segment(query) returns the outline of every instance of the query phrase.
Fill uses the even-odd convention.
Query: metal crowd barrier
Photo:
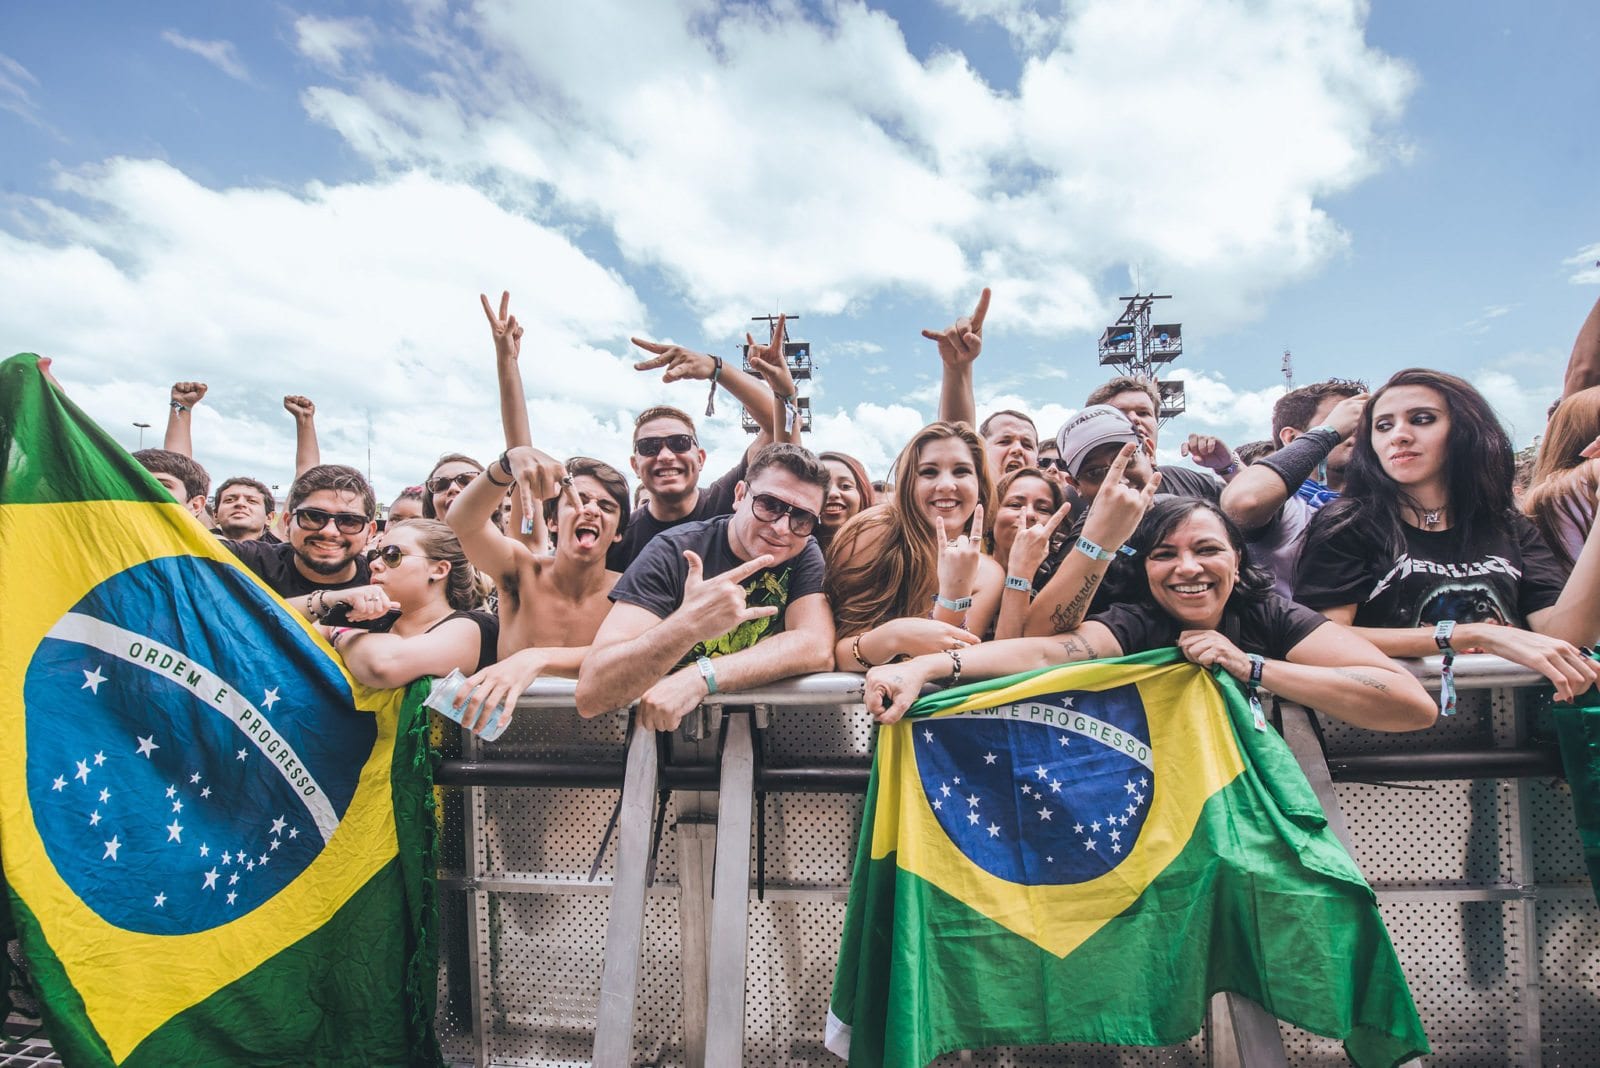
[[[519,700],[512,732],[491,746],[465,735],[460,754],[439,761],[437,782],[465,788],[459,871],[441,874],[442,896],[457,894],[464,929],[446,930],[440,1023],[448,1057],[469,1064],[816,1065],[834,1062],[818,1040],[827,1005],[825,940],[808,963],[770,962],[830,924],[835,949],[870,760],[861,675],[830,673],[788,680],[752,691],[713,695],[669,737],[635,727],[619,736],[621,719],[578,721],[569,680],[539,679]],[[1462,713],[1426,732],[1404,735],[1359,731],[1285,703],[1281,728],[1337,834],[1369,875],[1394,934],[1396,909],[1458,907],[1458,927],[1430,913],[1433,932],[1406,930],[1395,938],[1431,1036],[1443,1020],[1427,1013],[1435,1001],[1471,1005],[1469,1027],[1448,1027],[1428,1063],[1539,1063],[1554,1052],[1577,1064],[1600,1048],[1600,1020],[1580,1010],[1595,1004],[1593,958],[1600,955],[1600,916],[1580,863],[1564,854],[1558,878],[1537,870],[1532,809],[1551,821],[1550,786],[1534,798],[1537,780],[1561,774],[1552,748],[1527,745],[1528,713],[1544,680],[1496,657],[1473,655],[1455,661]],[[1344,1063],[1338,1045],[1292,1029],[1241,996],[1217,995],[1204,1033],[1185,1046],[1150,1049],[1076,1046],[961,1055],[959,1061],[1022,1065],[1059,1063],[1261,1065]],[[592,907],[562,934],[557,905],[546,905],[532,922],[507,919],[512,898],[607,898],[597,1000],[587,1001],[569,982],[587,963],[570,952],[596,930]],[[549,1003],[527,1009],[507,929],[520,923],[569,941],[556,977],[538,967]],[[1395,784],[1415,792],[1451,787],[1437,818],[1418,828],[1414,816],[1372,833],[1366,798]],[[1576,913],[1577,947],[1571,974],[1549,974],[1538,939],[1541,907],[1554,902]],[[552,810],[531,835],[515,830],[518,808],[490,802],[509,788],[537,788],[532,799],[588,797],[569,819]],[[801,824],[787,819],[780,833],[786,878],[767,880],[764,818],[769,795],[800,803]],[[788,838],[804,840],[805,796],[836,796],[815,818],[837,855],[792,861]],[[768,907],[752,948],[752,898],[825,908],[782,929]],[[1465,969],[1424,967],[1432,945],[1459,937],[1467,944]],[[604,831],[586,880],[575,868],[570,830]],[[1437,855],[1436,832],[1461,832],[1464,869],[1456,879]],[[1432,878],[1394,878],[1388,861],[1409,851],[1436,869]],[[1587,985],[1572,1008],[1546,994],[1551,980]],[[1432,658],[1405,665],[1436,692],[1441,662]],[[510,871],[507,861],[526,853],[540,858],[542,871]],[[1478,813],[1486,804],[1493,814],[1492,842],[1485,847]],[[599,825],[596,795],[617,799],[609,820]],[[1560,1030],[1541,1035],[1540,1012],[1562,1017]],[[1353,835],[1345,807],[1352,801],[1367,831]],[[754,1002],[749,991],[752,965],[760,965],[762,992]],[[661,850],[669,807],[676,854]],[[641,989],[652,1009],[640,1033]],[[791,759],[770,764],[763,751],[787,751]],[[662,936],[676,927],[676,958]],[[796,878],[821,867],[832,879]],[[776,1008],[791,1001],[800,1003],[782,1020]],[[595,879],[609,855],[611,879]],[[676,916],[659,907],[676,896]]]

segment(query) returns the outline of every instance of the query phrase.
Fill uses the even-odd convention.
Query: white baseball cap
[[[1076,478],[1086,458],[1094,449],[1107,444],[1137,444],[1140,439],[1131,422],[1121,411],[1107,404],[1087,406],[1063,424],[1056,436],[1059,452],[1069,474]]]

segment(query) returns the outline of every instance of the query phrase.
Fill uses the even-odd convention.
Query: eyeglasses
[[[763,522],[775,522],[781,517],[787,515],[790,529],[797,536],[805,536],[810,534],[818,520],[817,515],[767,493],[757,493],[752,496],[753,511],[756,517]]]
[[[1056,456],[1039,456],[1037,459],[1037,466],[1043,470],[1058,470],[1064,472],[1067,470],[1065,461],[1061,458]]]
[[[686,454],[696,447],[697,442],[691,434],[673,434],[660,437],[645,437],[637,439],[634,444],[634,451],[640,458],[650,458],[658,456],[663,445],[676,454]]]
[[[370,549],[366,552],[365,557],[369,565],[381,559],[385,566],[389,568],[396,568],[405,557],[415,555],[420,556],[420,554],[412,554],[404,552],[397,546],[391,545],[387,545]]]
[[[299,528],[304,531],[311,532],[321,531],[331,522],[335,525],[338,531],[345,534],[358,534],[367,527],[371,520],[367,516],[354,513],[335,513],[313,508],[299,508],[292,513]]]
[[[452,476],[436,476],[429,479],[425,484],[428,491],[433,494],[443,493],[452,485],[465,489],[477,476],[478,472],[463,472]]]

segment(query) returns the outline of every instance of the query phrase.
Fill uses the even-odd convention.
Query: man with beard
[[[222,543],[294,608],[311,621],[336,625],[355,625],[378,620],[399,609],[379,586],[373,585],[364,552],[375,529],[376,498],[371,487],[357,469],[342,465],[317,465],[302,473],[290,487],[287,504],[290,518],[287,543],[224,539]]]
[[[1310,520],[1321,507],[1344,490],[1344,473],[1354,449],[1353,433],[1359,425],[1368,398],[1365,385],[1358,381],[1332,379],[1292,389],[1276,402],[1273,413],[1273,434],[1280,447],[1240,472],[1223,491],[1220,502],[1224,511],[1246,534],[1255,560],[1273,572],[1277,594],[1292,599],[1293,580]]]
[[[268,529],[275,512],[276,502],[271,490],[264,483],[252,478],[240,476],[226,480],[216,491],[212,511],[216,525],[211,532],[235,541],[259,540],[270,544],[282,541]]]

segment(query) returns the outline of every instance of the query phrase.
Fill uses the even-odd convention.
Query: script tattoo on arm
[[[1089,602],[1100,582],[1102,575],[1092,574],[1085,578],[1080,588],[1069,603],[1062,605],[1058,603],[1051,613],[1051,622],[1057,633],[1062,633],[1075,627],[1081,623]]]
[[[1388,684],[1362,671],[1345,668],[1335,668],[1335,673],[1356,682],[1361,685],[1387,694],[1391,690]]]

